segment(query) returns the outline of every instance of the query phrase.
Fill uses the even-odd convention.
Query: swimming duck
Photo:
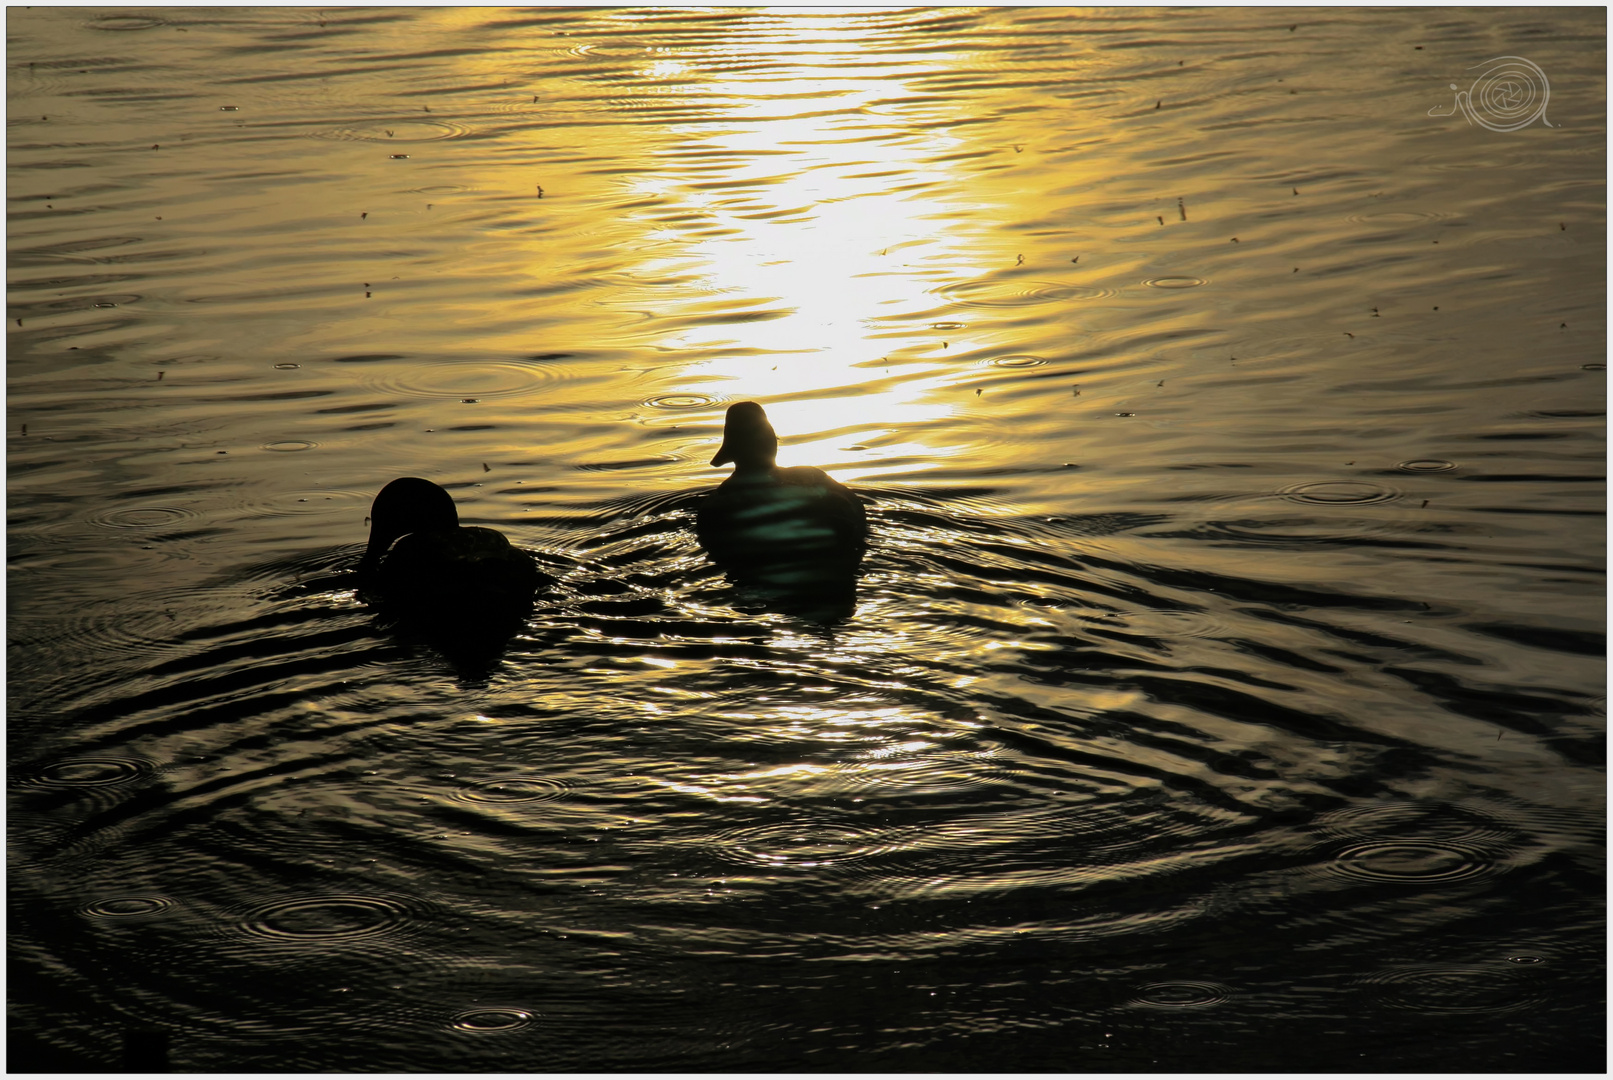
[[[696,536],[712,558],[736,576],[786,588],[816,587],[832,576],[851,577],[863,553],[867,531],[864,507],[857,495],[816,467],[777,467],[778,438],[762,407],[754,401],[731,404],[726,413],[723,443],[711,462],[714,467],[732,463],[735,471],[698,507]]]
[[[372,504],[370,541],[358,568],[361,591],[389,613],[438,624],[491,630],[519,619],[529,610],[534,592],[553,580],[538,571],[530,555],[512,546],[502,534],[490,528],[460,526],[453,498],[439,485],[417,477],[403,477],[386,484]]]

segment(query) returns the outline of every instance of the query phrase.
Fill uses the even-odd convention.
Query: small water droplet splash
[[[1071,300],[1103,299],[1116,295],[1115,290],[1055,282],[1022,282],[987,279],[979,279],[948,284],[935,292],[953,302],[980,307],[1012,307],[1029,306]]]
[[[486,1006],[460,1012],[452,1018],[451,1025],[454,1030],[475,1034],[502,1033],[517,1031],[533,1023],[534,1014],[526,1009],[498,1006]]]
[[[551,801],[563,797],[569,789],[569,785],[562,781],[539,776],[515,776],[471,783],[457,790],[453,797],[461,801],[481,803],[519,803]]]
[[[144,759],[105,757],[66,760],[40,766],[25,777],[23,783],[41,786],[66,788],[83,787],[100,787],[130,783],[149,775],[155,770],[155,764]]]
[[[1396,1009],[1419,1012],[1485,1014],[1517,1011],[1539,1003],[1543,995],[1532,985],[1535,975],[1514,969],[1452,966],[1384,971],[1367,976],[1362,981],[1383,1004]]]
[[[385,391],[441,400],[488,399],[512,397],[539,392],[557,381],[571,378],[569,371],[562,366],[531,362],[500,360],[464,360],[435,362],[390,364],[365,373],[364,382],[368,387]]]
[[[366,939],[394,932],[412,921],[416,916],[409,905],[395,899],[357,895],[329,895],[283,899],[262,904],[236,918],[231,928],[248,936],[281,945],[323,947],[339,943]]]
[[[724,399],[701,394],[687,393],[681,394],[662,395],[648,399],[641,403],[646,407],[673,410],[687,410],[711,408],[721,403]]]
[[[167,24],[165,20],[153,17],[136,15],[101,15],[82,24],[86,29],[112,31],[139,31],[153,29]]]
[[[1173,981],[1149,984],[1139,988],[1127,1004],[1135,1006],[1166,1009],[1201,1008],[1213,1006],[1228,1000],[1230,993],[1226,988],[1216,983],[1191,981]]]
[[[466,138],[476,133],[471,127],[450,121],[428,120],[389,121],[391,127],[383,125],[333,128],[311,134],[313,138],[343,141],[372,142],[409,142],[414,143]],[[406,158],[408,154],[392,154],[393,158]]]
[[[1296,502],[1325,505],[1358,505],[1391,501],[1399,498],[1402,493],[1390,487],[1363,481],[1321,481],[1299,484],[1282,490],[1277,494]]]
[[[1514,833],[1511,827],[1479,811],[1444,803],[1374,802],[1347,807],[1327,813],[1317,819],[1317,826],[1337,836],[1385,840],[1408,839],[1430,841],[1450,841],[1470,844],[1503,839]]]
[[[1127,632],[1153,638],[1176,638],[1212,636],[1224,630],[1223,623],[1207,612],[1172,609],[1144,609],[1135,611],[1116,611],[1092,622],[1093,629]]]
[[[88,518],[91,524],[110,529],[136,529],[140,530],[157,529],[191,519],[196,516],[195,511],[178,507],[158,506],[125,507]]]
[[[846,871],[861,868],[901,846],[883,835],[880,830],[863,826],[815,821],[800,821],[744,826],[723,831],[710,837],[706,842],[720,857],[746,865],[798,872]]]
[[[96,919],[112,921],[127,921],[158,916],[172,908],[174,902],[165,897],[154,895],[139,895],[101,898],[79,908],[81,914]]]
[[[1366,881],[1415,885],[1440,884],[1472,878],[1495,872],[1494,863],[1481,852],[1458,845],[1438,841],[1416,840],[1392,840],[1354,846],[1338,854],[1327,867],[1331,871],[1342,876]]]

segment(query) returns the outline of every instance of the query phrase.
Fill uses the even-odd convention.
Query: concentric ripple
[[[1215,983],[1191,981],[1172,981],[1154,983],[1139,987],[1127,1004],[1135,1006],[1166,1009],[1201,1008],[1218,1005],[1230,998],[1230,991],[1225,987]]]
[[[1207,280],[1192,276],[1162,276],[1143,280],[1144,285],[1152,288],[1173,290],[1194,288],[1207,284]]]
[[[1388,532],[1395,526],[1393,522],[1359,519],[1345,520],[1284,516],[1250,516],[1241,518],[1212,520],[1204,523],[1202,529],[1212,537],[1244,543],[1285,547],[1300,547],[1321,543],[1346,543],[1355,541],[1361,537]]]
[[[196,511],[187,508],[164,506],[143,506],[122,508],[93,516],[88,519],[91,524],[110,529],[126,529],[143,530],[158,529],[197,517]]]
[[[1331,872],[1350,878],[1372,882],[1416,885],[1449,883],[1485,875],[1495,871],[1495,864],[1481,852],[1463,846],[1437,841],[1394,840],[1357,845],[1340,853],[1326,866]]]
[[[1543,999],[1524,972],[1504,969],[1470,968],[1452,966],[1388,971],[1367,976],[1362,981],[1382,1003],[1396,1009],[1450,1013],[1499,1013],[1519,1010],[1539,1003]]]
[[[167,24],[164,19],[135,15],[104,15],[87,21],[82,24],[86,29],[112,31],[137,31],[153,29]]]
[[[937,290],[938,294],[954,302],[983,307],[1012,307],[1029,306],[1073,300],[1099,299],[1117,295],[1115,290],[1056,282],[1015,282],[985,279],[950,284]]]
[[[1318,827],[1336,835],[1369,839],[1406,839],[1468,843],[1483,843],[1504,838],[1513,832],[1509,826],[1477,811],[1448,804],[1422,804],[1405,802],[1367,804],[1347,807],[1324,815],[1317,820]]]
[[[900,849],[902,845],[881,830],[847,824],[810,822],[785,822],[735,828],[710,836],[705,843],[721,857],[743,865],[801,872],[866,868],[883,856]]]
[[[1382,211],[1349,215],[1346,220],[1353,223],[1364,224],[1411,224],[1450,218],[1451,213],[1436,211],[1400,211]]]
[[[453,797],[461,801],[502,804],[550,801],[561,798],[569,791],[569,785],[563,781],[541,776],[517,776],[476,782],[463,786],[454,793]]]
[[[11,615],[8,627],[12,641],[35,647],[60,648],[81,656],[148,658],[172,647],[174,632],[178,623],[182,593],[165,599],[161,608],[119,611],[107,606],[68,606],[53,615]]]
[[[268,492],[238,508],[250,517],[275,517],[298,516],[352,511],[354,507],[369,505],[375,493],[346,489],[316,489],[295,488],[286,490]]]
[[[1453,470],[1458,467],[1455,463],[1441,459],[1414,459],[1400,462],[1395,467],[1401,471],[1413,473],[1433,473]]]
[[[1223,624],[1206,612],[1168,609],[1146,609],[1141,611],[1117,612],[1094,622],[1094,627],[1121,629],[1160,638],[1206,637],[1222,632]]]
[[[1004,356],[995,357],[988,361],[990,366],[1011,369],[1031,368],[1044,365],[1048,362],[1044,358],[1031,354],[1013,354]]]
[[[304,440],[281,440],[262,444],[260,448],[269,451],[286,453],[291,452],[298,452],[316,448],[319,444],[315,442]]]
[[[931,750],[908,755],[881,755],[875,758],[845,765],[840,775],[845,782],[855,787],[899,788],[917,791],[933,792],[976,787],[1006,780],[1011,772],[993,755],[976,751],[935,751]]]
[[[378,389],[415,396],[445,400],[484,399],[517,396],[534,392],[562,378],[563,372],[551,365],[528,364],[512,361],[474,361],[464,360],[414,363],[378,373],[371,385]]]
[[[282,945],[303,946],[322,946],[377,937],[394,932],[411,922],[415,916],[409,905],[391,898],[356,895],[326,895],[278,900],[263,904],[242,915],[235,921],[233,929],[249,936]]]
[[[94,788],[126,784],[145,778],[155,772],[156,764],[145,759],[112,757],[105,757],[70,759],[40,766],[23,777],[22,783],[46,787],[65,788]]]
[[[1391,501],[1400,497],[1401,493],[1390,487],[1363,481],[1320,481],[1301,484],[1281,490],[1278,494],[1293,501],[1321,505],[1359,505]]]
[[[722,398],[699,394],[688,393],[657,396],[646,400],[640,404],[652,408],[674,410],[687,410],[711,408],[722,402]]]
[[[451,1025],[454,1030],[477,1034],[505,1033],[519,1030],[528,1026],[533,1022],[534,1014],[526,1009],[501,1006],[486,1006],[459,1012],[452,1017]]]
[[[92,918],[113,921],[125,921],[156,917],[171,909],[174,903],[171,899],[156,895],[136,895],[101,898],[79,908],[79,913]]]
[[[358,127],[340,127],[312,133],[312,137],[331,140],[389,143],[416,143],[468,137],[474,133],[471,128],[450,121],[411,119]]]

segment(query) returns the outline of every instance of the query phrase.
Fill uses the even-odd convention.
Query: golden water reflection
[[[651,55],[639,70],[643,78],[687,77],[724,112],[719,123],[671,126],[682,142],[655,155],[662,171],[632,177],[629,188],[641,199],[655,201],[660,217],[700,216],[708,235],[644,266],[645,277],[695,276],[689,287],[730,307],[728,314],[682,327],[662,340],[665,347],[711,357],[689,365],[690,384],[708,385],[728,398],[764,401],[784,438],[780,462],[846,466],[849,478],[858,475],[859,453],[845,448],[850,435],[864,445],[877,440],[888,456],[918,459],[952,453],[944,442],[909,438],[893,445],[882,441],[898,432],[924,431],[955,413],[938,395],[957,377],[935,354],[961,355],[980,343],[961,324],[944,334],[924,326],[897,334],[908,342],[891,343],[891,325],[939,306],[931,291],[935,279],[972,278],[1004,255],[970,217],[981,209],[935,162],[964,144],[940,126],[916,135],[910,118],[881,106],[910,92],[898,72],[914,58],[884,53],[857,63],[858,42],[873,15],[772,12],[744,20],[767,27],[770,71],[702,77],[699,66]],[[929,65],[961,59],[929,54]],[[840,43],[826,56],[825,34]],[[917,251],[922,251],[923,272],[913,272]],[[988,221],[1000,215],[990,208],[977,216]]]

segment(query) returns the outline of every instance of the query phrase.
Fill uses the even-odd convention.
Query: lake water
[[[1606,12],[1590,9],[259,9],[8,8],[8,747],[12,1067],[108,1068],[126,1032],[157,1031],[183,1071],[890,1070],[1599,1070],[1604,1069]],[[872,539],[849,618],[816,621],[729,583],[693,538],[728,403],[761,401],[783,438],[782,464],[818,464],[866,497]],[[493,665],[470,669],[377,622],[353,592],[370,499],[402,474],[446,485],[466,522],[498,527],[562,579]]]

